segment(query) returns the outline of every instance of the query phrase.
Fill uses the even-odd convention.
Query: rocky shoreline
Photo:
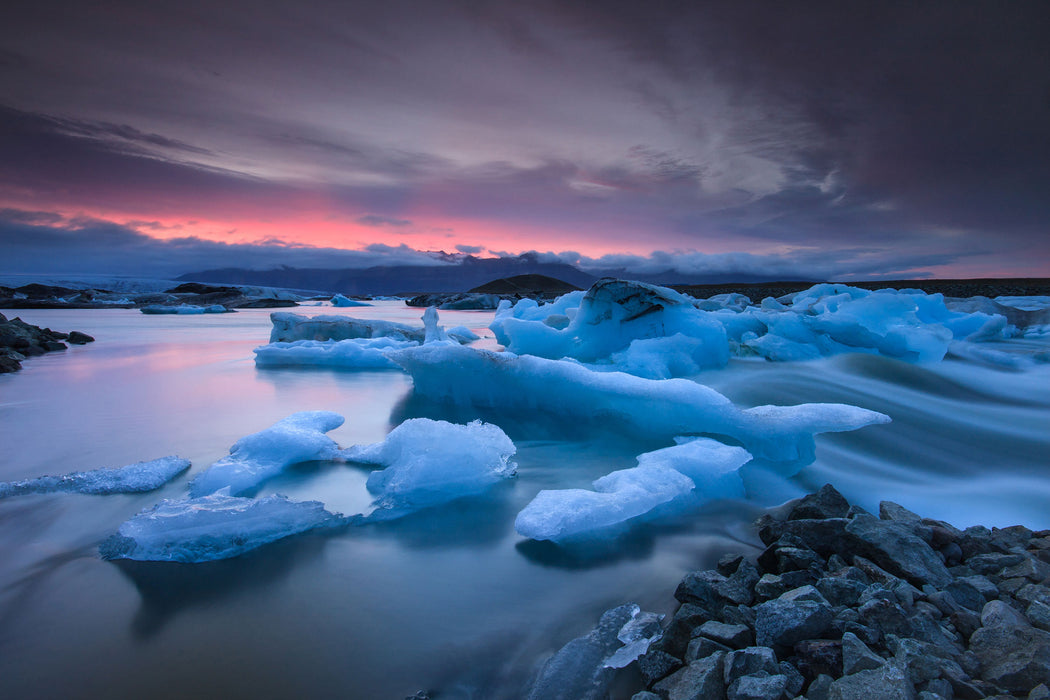
[[[724,557],[715,570],[691,572],[683,578],[674,595],[681,604],[659,639],[636,662],[647,689],[634,695],[632,700],[798,700],[849,700],[1021,698],[1050,699],[1050,530],[1034,532],[1024,527],[958,529],[945,522],[923,518],[894,503],[882,502],[878,517],[850,504],[829,484],[817,492],[775,509],[755,523],[765,549],[754,561],[741,555]]]
[[[84,344],[95,341],[93,337],[78,331],[67,333],[54,331],[29,324],[16,317],[10,320],[0,313],[0,373],[14,372],[21,369],[21,362],[28,357],[40,355],[50,352],[67,350],[67,344]]]

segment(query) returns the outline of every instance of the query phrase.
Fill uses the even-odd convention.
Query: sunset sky
[[[660,2],[304,1],[54,2],[6,2],[0,10],[0,272],[170,275],[223,266],[359,267],[415,261],[440,265],[426,250],[492,256],[537,251],[577,265],[844,279],[884,277],[1050,276],[1050,4],[1043,2],[806,3],[802,2]]]

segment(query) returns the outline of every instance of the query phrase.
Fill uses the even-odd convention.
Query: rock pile
[[[787,504],[756,522],[765,550],[753,562],[741,556],[723,558],[716,570],[692,572],[684,577],[674,595],[681,604],[662,636],[637,663],[649,690],[637,693],[632,700],[791,700],[878,700],[905,699],[1050,698],[1050,531],[1035,532],[1023,527],[958,529],[944,522],[923,518],[894,503],[882,502],[878,518],[851,504],[829,484],[816,493]]]
[[[9,320],[0,313],[0,373],[13,372],[21,369],[21,362],[30,356],[41,355],[48,352],[66,350],[67,346],[63,341],[73,344],[82,344],[93,342],[94,338],[78,331],[67,333],[57,332],[47,328],[41,328],[24,322],[19,317]]]

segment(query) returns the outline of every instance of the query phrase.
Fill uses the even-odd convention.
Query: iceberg
[[[342,456],[347,460],[361,463],[383,465],[385,469],[371,473],[367,481],[367,489],[375,496],[378,509],[402,511],[439,504],[464,496],[477,494],[504,479],[514,476],[516,465],[508,460],[516,451],[514,444],[498,426],[477,421],[464,425],[419,418],[405,421],[390,432],[384,441],[370,445],[353,446],[343,451]]]
[[[237,495],[253,489],[267,479],[279,474],[287,466],[305,461],[333,459],[339,457],[339,446],[324,433],[340,427],[345,420],[340,414],[324,411],[307,411],[293,414],[267,429],[240,439],[232,447],[228,456],[216,462],[190,482],[190,496],[201,497],[228,488],[230,494]]]
[[[386,337],[370,339],[366,338],[347,340],[276,342],[254,349],[256,365],[260,367],[303,366],[337,367],[343,369],[400,369],[386,355],[391,350],[418,345],[413,341],[401,341]]]
[[[650,613],[641,612],[639,606],[631,603],[604,612],[596,627],[590,632],[569,642],[554,654],[539,671],[526,696],[527,700],[603,700],[609,696],[610,685],[616,669],[625,666],[643,653],[651,643],[660,637],[659,624],[660,617]],[[628,653],[619,653],[629,648]],[[625,644],[624,638],[631,640]]]
[[[275,312],[270,315],[272,326],[269,342],[292,342],[306,340],[317,341],[386,338],[402,341],[412,341],[422,344],[426,339],[426,327],[415,327],[390,321],[326,315],[310,317],[290,312]],[[467,343],[478,339],[477,335],[462,327],[458,327],[447,334],[452,340],[461,343]]]
[[[565,415],[580,423],[590,422],[610,431],[623,431],[652,439],[705,434],[725,437],[740,444],[755,457],[769,462],[783,472],[795,470],[813,461],[815,433],[847,431],[891,420],[882,413],[843,404],[803,404],[795,406],[761,406],[742,410],[712,388],[684,379],[647,379],[619,372],[598,372],[574,362],[483,350],[462,346],[423,346],[394,351],[388,356],[412,376],[415,394],[440,402],[560,417]]]
[[[0,498],[35,493],[70,492],[89,494],[108,494],[148,492],[159,488],[190,468],[190,461],[174,456],[169,456],[157,459],[114,468],[102,468],[88,471],[76,472],[60,476],[48,476],[13,482],[0,483]]]
[[[356,300],[351,299],[341,294],[337,294],[331,298],[330,303],[336,307],[362,307],[371,306],[371,304]]]
[[[165,500],[123,523],[117,533],[103,542],[99,549],[101,558],[196,563],[235,557],[265,544],[314,529],[341,525],[344,521],[342,516],[328,512],[320,501],[295,502],[279,495],[258,499],[235,497],[222,492],[206,496],[179,500]]]
[[[744,484],[739,475],[740,467],[751,460],[751,455],[741,447],[729,446],[708,438],[678,438],[678,445],[639,455],[637,467],[613,472],[593,482],[594,491],[580,489],[546,490],[540,492],[519,514],[514,526],[518,533],[530,539],[555,541],[569,539],[614,526],[648,514],[658,507],[690,494],[693,504],[721,498],[741,498],[745,496]]]

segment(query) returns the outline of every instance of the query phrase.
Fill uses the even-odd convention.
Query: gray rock
[[[830,625],[834,617],[833,609],[813,586],[805,586],[757,606],[756,627],[756,640],[758,645],[778,648],[789,647],[801,640],[819,638]]]
[[[1036,627],[1045,631],[1050,631],[1050,607],[1044,603],[1039,601],[1034,601],[1027,607],[1026,616],[1031,624]]]
[[[780,673],[778,661],[773,649],[766,647],[748,647],[748,648],[730,652],[725,656],[724,667],[724,680],[727,686],[740,677],[764,672],[770,675]]]
[[[1012,597],[1016,597],[1018,593],[1028,585],[1030,585],[1027,578],[1023,577],[1004,578],[996,585],[1001,594]]]
[[[696,660],[653,686],[654,691],[670,700],[704,700],[722,697],[725,692],[723,673],[724,653],[719,652],[705,658]]]
[[[753,629],[756,615],[755,611],[752,607],[745,605],[740,605],[735,607],[727,606],[722,610],[722,621],[727,624],[736,625],[742,625]]]
[[[763,672],[755,675],[749,675],[738,678],[728,687],[726,695],[727,700],[780,700],[784,694],[788,683],[788,678],[780,674],[772,675]]]
[[[991,542],[1007,551],[1016,548],[1024,548],[1032,537],[1034,533],[1029,529],[1023,526],[1018,525],[1004,528],[992,528],[990,536]]]
[[[663,637],[654,644],[652,648],[658,649],[681,659],[692,636],[692,631],[712,617],[711,613],[703,608],[686,602],[676,611],[664,632]]]
[[[775,569],[781,573],[795,571],[805,571],[824,568],[825,561],[815,552],[807,548],[780,547],[775,550],[777,565]]]
[[[651,649],[637,660],[637,667],[646,685],[650,685],[672,673],[682,667],[682,660],[663,651]]]
[[[863,604],[859,610],[861,624],[866,626],[876,628],[884,634],[893,634],[899,636],[911,636],[912,628],[906,613],[897,603],[888,600],[876,599]]]
[[[922,524],[922,517],[898,504],[890,501],[881,501],[879,505],[879,517],[883,520],[888,520],[911,524]]]
[[[756,597],[761,601],[773,599],[788,591],[802,586],[815,584],[819,581],[815,575],[808,571],[791,571],[779,575],[767,573],[762,576],[756,584],[754,589]]]
[[[957,576],[956,580],[970,584],[980,592],[984,596],[986,600],[991,600],[997,598],[998,594],[998,588],[986,576],[980,575],[972,575],[970,576]]]
[[[950,582],[952,577],[935,551],[924,541],[904,526],[891,521],[881,521],[871,516],[858,515],[846,526],[846,530],[856,541],[861,551],[878,565],[893,574],[898,575],[919,586],[926,583],[940,587]]]
[[[843,629],[844,634],[848,632],[853,634],[867,645],[878,645],[882,638],[882,635],[879,629],[859,623],[852,622],[846,624]]]
[[[834,680],[831,676],[825,675],[820,675],[811,682],[807,690],[806,696],[807,700],[828,700],[829,696],[830,688]]]
[[[716,652],[731,652],[732,648],[720,643],[704,637],[699,637],[691,640],[688,645],[685,654],[684,660],[689,663],[697,659],[704,658]]]
[[[802,690],[805,685],[805,677],[790,663],[786,661],[781,661],[779,665],[779,672],[787,678],[787,685],[786,692],[788,696],[793,697],[797,696]]]
[[[1002,571],[1004,568],[1022,563],[1026,557],[1022,554],[993,552],[980,554],[968,557],[965,561],[967,566],[975,572],[982,575],[996,574]]]
[[[660,696],[655,693],[648,691],[642,691],[637,693],[632,696],[631,700],[662,700]]]
[[[810,519],[844,518],[850,510],[850,504],[832,485],[826,484],[816,492],[803,497],[792,510],[788,517],[789,520]]]
[[[959,675],[963,674],[963,669],[943,651],[934,645],[913,639],[899,639],[896,645],[895,651],[895,661],[900,668],[904,669],[909,681],[915,685],[920,685],[949,674]]]
[[[885,663],[884,659],[876,654],[855,634],[851,632],[845,632],[842,638],[842,670],[844,675],[850,675],[861,671],[877,669]]]
[[[971,610],[978,611],[982,610],[987,600],[983,593],[972,584],[966,580],[956,579],[947,584],[943,590],[947,593],[951,595],[958,604]]]
[[[816,587],[832,606],[843,605],[853,607],[857,605],[860,597],[866,587],[863,583],[842,576],[831,576],[823,578],[816,582]]]
[[[946,700],[952,700],[954,696],[954,692],[950,682],[943,678],[939,678],[928,682],[924,691],[936,698],[942,698]]]
[[[1018,591],[1016,595],[1017,599],[1026,603],[1039,602],[1050,605],[1050,588],[1039,584],[1027,584]]]
[[[78,331],[71,331],[68,337],[68,342],[72,344],[85,344],[96,341],[94,337]]]
[[[950,615],[949,620],[956,630],[965,640],[969,640],[974,631],[980,628],[981,624],[979,615],[968,610],[963,610]]]
[[[977,657],[980,663],[982,678],[1012,692],[1028,691],[1040,683],[1050,684],[1050,633],[1032,627],[1022,615],[1001,601],[990,601],[982,614],[983,627],[974,632],[970,639],[970,649]]]
[[[795,644],[795,657],[794,662],[802,674],[811,678],[821,674],[827,674],[836,677],[842,675],[842,645],[840,640],[826,639],[808,639]]]
[[[1046,685],[1041,683],[1030,691],[1027,697],[1027,700],[1050,700],[1050,689]]]
[[[913,700],[916,692],[902,670],[890,662],[877,669],[861,671],[852,675],[844,676],[831,684],[828,695],[830,700]]]
[[[1007,567],[1002,571],[1001,575],[1007,578],[1022,577],[1034,582],[1040,582],[1050,577],[1050,564],[1031,557],[1027,557],[1021,563]]]
[[[752,632],[749,627],[742,625],[730,625],[715,621],[709,621],[701,625],[696,634],[707,638],[735,649],[740,649],[750,645],[752,640]]]

